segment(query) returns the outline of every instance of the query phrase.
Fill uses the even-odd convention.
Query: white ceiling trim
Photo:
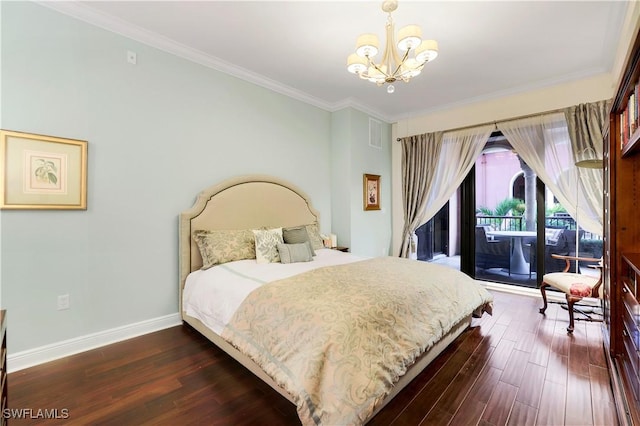
[[[334,104],[330,110],[332,112],[334,112],[346,108],[351,107],[369,115],[372,117],[388,123],[394,122],[393,117],[387,116],[376,110],[372,109],[368,106],[359,102],[353,98],[349,97],[342,100]]]
[[[554,78],[522,86],[516,88],[493,92],[489,94],[465,99],[461,101],[436,106],[438,107],[418,111],[411,114],[411,117],[417,117],[461,107],[483,102],[516,95],[532,91],[539,90],[588,78],[604,74],[610,75],[609,71],[603,67],[599,67],[564,76],[560,78]],[[409,118],[405,115],[401,116],[391,117],[393,123],[394,122]]]
[[[77,2],[36,1],[36,3],[89,24],[106,30],[204,66],[230,75],[300,101],[330,112],[334,112],[344,108],[351,107],[361,111],[385,122],[391,123],[407,118],[406,114],[399,116],[390,116],[361,103],[350,97],[344,99],[335,103],[329,103],[289,86],[190,47],[148,30],[142,28]],[[453,103],[440,105],[436,107],[412,113],[411,116],[419,116],[512,95],[560,84],[608,72],[603,68],[585,70],[568,76],[531,83],[527,85],[466,99]]]
[[[182,58],[233,76],[325,110],[332,112],[342,108],[345,103],[330,104],[296,89],[276,81],[197,50],[155,33],[144,29],[125,21],[103,13],[91,8],[75,2],[36,1],[36,3],[87,23],[134,40]],[[348,105],[359,109],[363,106],[353,105]],[[374,114],[380,116],[379,111]]]

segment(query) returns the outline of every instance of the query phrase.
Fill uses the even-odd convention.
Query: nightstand
[[[337,250],[343,252],[349,252],[349,247],[337,246],[336,247],[332,247],[332,249]]]

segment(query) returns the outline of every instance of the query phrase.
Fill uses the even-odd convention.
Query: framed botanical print
[[[86,209],[87,151],[87,141],[4,130],[0,130],[0,162],[2,169],[1,177],[0,209]]]
[[[363,179],[363,190],[364,206],[364,210],[380,210],[380,175],[364,174]]]

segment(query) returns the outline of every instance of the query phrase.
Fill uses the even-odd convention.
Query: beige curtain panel
[[[424,214],[429,190],[432,186],[435,176],[442,146],[442,132],[437,132],[406,137],[401,139],[402,149],[402,186],[404,221],[400,257],[409,257],[409,253],[415,253],[418,248],[412,246],[411,237],[420,223]]]

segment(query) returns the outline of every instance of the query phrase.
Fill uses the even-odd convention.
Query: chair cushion
[[[599,278],[586,275],[566,272],[555,272],[546,274],[543,277],[543,282],[565,293],[570,294],[572,285],[577,284],[582,284],[592,288],[597,284]],[[599,287],[599,298],[602,298],[602,286]]]
[[[588,297],[590,296],[592,291],[592,287],[586,284],[578,282],[579,283],[573,283],[570,288],[570,294],[575,296],[584,297]]]

